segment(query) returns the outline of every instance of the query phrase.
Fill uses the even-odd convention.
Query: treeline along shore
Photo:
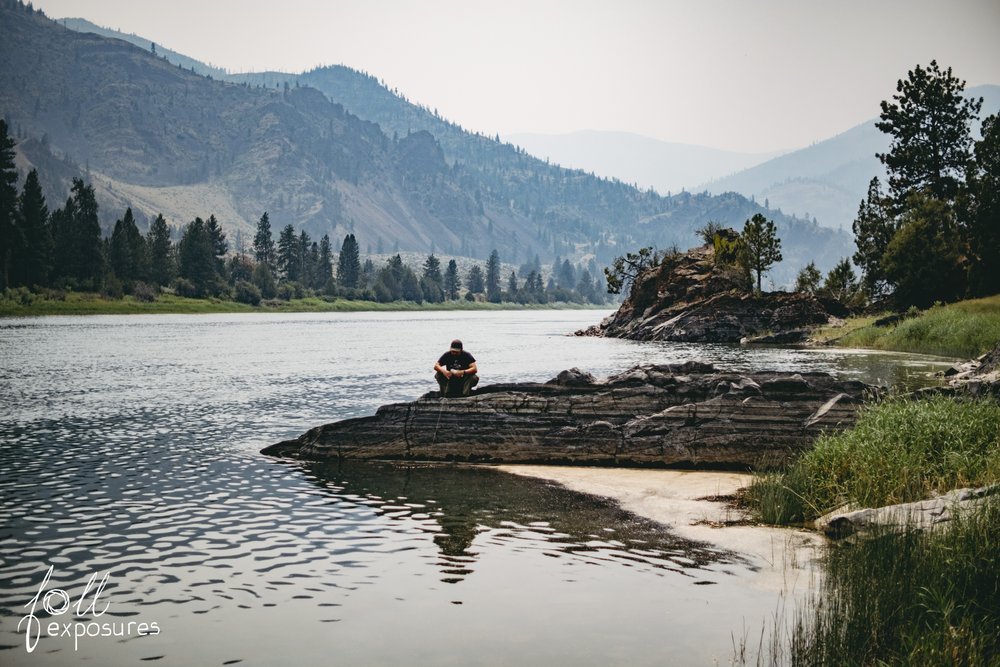
[[[397,253],[378,265],[370,256],[362,260],[355,234],[347,234],[336,251],[327,234],[318,241],[286,224],[275,241],[267,212],[260,217],[251,247],[232,248],[216,216],[199,217],[179,229],[170,227],[162,215],[155,217],[144,236],[138,228],[130,207],[106,235],[101,228],[93,186],[75,178],[65,205],[50,212],[35,170],[29,172],[19,193],[12,141],[5,121],[0,118],[0,232],[3,242],[0,254],[0,314],[157,311],[143,307],[129,308],[121,304],[152,303],[167,294],[166,310],[213,312],[224,302],[292,310],[276,302],[298,301],[301,310],[324,310],[323,305],[345,300],[374,304],[448,305],[453,308],[477,304],[602,306],[608,299],[603,278],[594,261],[580,266],[557,257],[550,270],[544,270],[537,256],[516,269],[504,266],[496,249],[484,263],[469,262],[463,271],[454,257],[444,266],[432,251],[415,270]],[[206,304],[199,309],[179,299],[206,299]],[[71,296],[80,293],[92,293],[87,299]],[[101,308],[99,302],[121,302]]]

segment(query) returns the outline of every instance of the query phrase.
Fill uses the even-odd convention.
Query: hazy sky
[[[81,17],[106,27],[137,33],[169,48],[232,71],[271,69],[296,72],[327,64],[343,64],[369,72],[406,95],[470,129],[492,134],[522,132],[563,133],[586,129],[629,131],[665,140],[753,152],[800,147],[832,136],[879,114],[878,102],[890,96],[908,69],[936,58],[971,85],[1000,82],[1000,0],[939,1],[881,0],[690,0],[683,2],[644,0],[524,0],[364,0],[33,0],[50,18]]]

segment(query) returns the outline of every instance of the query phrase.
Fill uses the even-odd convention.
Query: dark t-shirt
[[[466,370],[475,360],[471,354],[464,350],[455,356],[449,351],[442,355],[438,362],[439,365],[451,371],[456,370]]]

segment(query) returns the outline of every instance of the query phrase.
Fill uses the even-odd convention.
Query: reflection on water
[[[145,658],[173,664],[213,664],[336,663],[489,664],[565,662],[703,663],[728,656],[732,630],[773,610],[775,593],[741,587],[749,566],[739,557],[680,540],[661,526],[635,518],[600,500],[480,468],[306,464],[275,461],[258,455],[259,448],[326,421],[373,412],[380,403],[411,399],[432,388],[430,366],[451,339],[459,335],[479,359],[485,381],[544,380],[573,365],[604,375],[640,363],[708,359],[724,367],[823,370],[870,380],[916,378],[943,362],[917,357],[686,345],[655,345],[563,335],[597,320],[593,312],[564,312],[95,317],[5,321],[0,326],[0,661],[7,664],[130,664]],[[97,637],[45,637],[29,656],[17,627],[51,564],[54,571],[46,589],[63,588],[77,600],[92,573],[111,573],[102,600],[110,605],[103,620],[157,622],[159,636]]]

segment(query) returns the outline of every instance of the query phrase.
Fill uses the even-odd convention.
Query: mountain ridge
[[[238,219],[221,219],[224,226],[247,233],[265,209],[276,227],[289,224],[335,237],[354,231],[363,247],[395,242],[405,250],[438,250],[469,257],[485,257],[493,247],[514,262],[538,256],[595,257],[601,262],[642,245],[691,245],[695,229],[710,217],[735,226],[762,208],[743,197],[663,197],[611,180],[544,163],[515,146],[466,130],[395,94],[371,76],[340,66],[321,68],[300,75],[268,74],[287,78],[271,88],[252,84],[254,73],[210,79],[168,61],[130,42],[72,31],[7,0],[0,32],[0,109],[16,123],[21,140],[44,136],[53,156],[82,165],[107,196],[113,193],[122,203],[147,198],[145,214],[156,214],[157,196],[190,199],[191,204],[173,204],[181,224],[193,218],[195,202],[208,195],[229,202]],[[850,240],[774,211],[790,260],[776,279],[787,283],[795,261],[831,265],[848,250]],[[808,256],[818,248],[830,248],[829,257]]]

